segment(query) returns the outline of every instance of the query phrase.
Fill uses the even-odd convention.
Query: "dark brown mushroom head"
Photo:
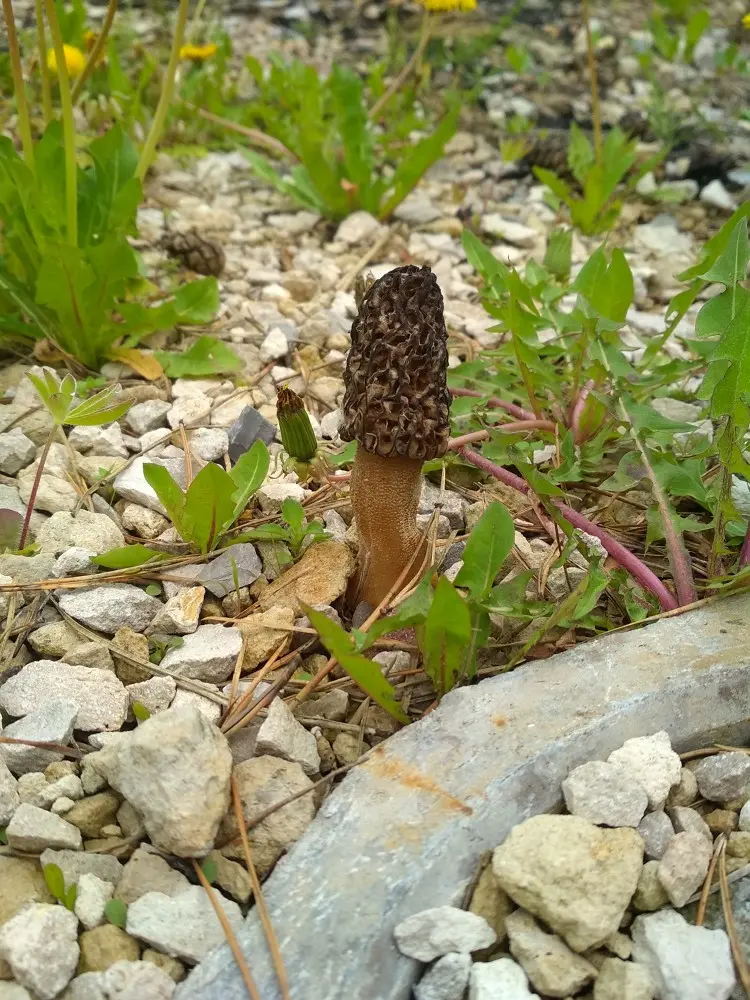
[[[442,294],[430,267],[405,266],[390,271],[368,288],[351,331],[352,343],[344,375],[345,389],[341,438],[359,442],[352,471],[351,500],[360,538],[360,566],[355,585],[356,597],[375,606],[381,603],[410,562],[417,571],[426,542],[416,523],[421,487],[422,462],[441,456],[448,448],[450,395],[446,383],[448,356]]]

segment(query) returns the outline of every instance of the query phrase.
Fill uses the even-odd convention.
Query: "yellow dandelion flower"
[[[462,12],[475,10],[477,5],[476,0],[418,0],[426,10],[438,12],[453,11],[462,11]]]
[[[742,24],[744,28],[750,30],[750,12],[743,16],[742,20]]]
[[[86,60],[82,51],[74,46],[64,44],[63,47],[66,67],[70,77],[77,77],[82,73],[85,66]],[[56,55],[54,49],[49,49],[47,56],[47,66],[51,72],[56,73],[57,69]]]
[[[216,53],[218,47],[214,42],[200,46],[189,44],[183,45],[180,50],[180,59],[184,60],[205,61],[209,59]]]

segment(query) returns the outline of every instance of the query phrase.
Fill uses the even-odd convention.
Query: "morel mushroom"
[[[351,500],[360,540],[360,564],[356,584],[356,597],[376,607],[384,599],[412,559],[417,570],[426,541],[416,522],[422,479],[422,464],[445,453],[448,441],[450,397],[446,382],[448,356],[442,294],[430,267],[407,266],[394,269],[372,284],[365,294],[351,332],[352,345],[347,360],[341,438],[359,442],[351,477]]]

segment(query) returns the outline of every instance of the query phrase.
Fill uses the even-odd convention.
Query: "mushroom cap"
[[[409,266],[393,269],[371,285],[365,295],[351,330],[352,343],[344,374],[345,392],[340,436],[345,440],[356,440],[365,451],[385,457],[398,456],[424,461],[444,454],[448,444],[451,396],[446,383],[448,361],[447,336],[443,312],[443,298],[435,276],[429,267]]]

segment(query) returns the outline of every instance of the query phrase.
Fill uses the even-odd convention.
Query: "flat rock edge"
[[[750,650],[743,636],[750,621],[750,595],[742,595],[631,631],[606,637],[449,694],[436,712],[390,738],[367,763],[351,773],[325,802],[315,821],[265,883],[264,892],[288,972],[292,1000],[406,1000],[423,967],[399,954],[393,942],[393,925],[411,914],[442,904],[460,905],[483,854],[498,845],[514,825],[535,814],[560,808],[562,781],[571,769],[589,759],[604,759],[627,739],[666,729],[679,752],[718,742],[740,745],[750,737]],[[244,1000],[246,992],[228,947],[222,946],[197,967],[175,993],[175,1000]],[[252,912],[238,937],[263,999],[281,998],[260,925]]]

